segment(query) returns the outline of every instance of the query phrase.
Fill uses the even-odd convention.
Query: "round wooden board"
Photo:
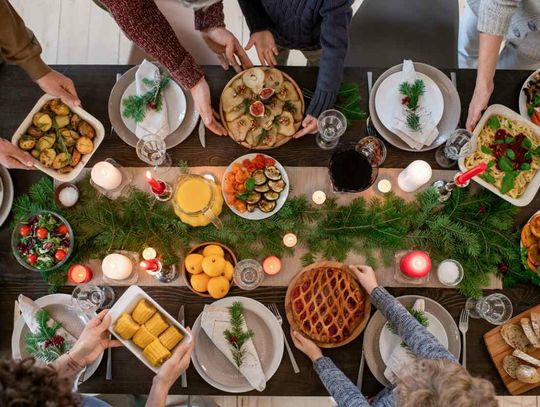
[[[237,142],[229,133],[229,137],[239,144],[246,148],[256,150],[270,150],[281,146],[293,139],[293,137],[281,136],[278,135],[278,137],[274,146],[256,146],[254,147],[245,142]],[[298,93],[302,106],[302,116],[304,116],[305,110],[305,102],[303,94],[300,88],[296,82],[286,73],[280,70],[285,80],[290,81],[293,85]],[[228,123],[225,119],[225,115],[223,109],[221,95],[220,98],[220,104],[219,109],[221,121],[224,126],[230,133],[231,131],[228,125]],[[224,90],[231,85],[234,81],[242,76],[245,71],[242,71],[229,80],[229,81],[223,89]],[[297,132],[301,125],[301,122],[299,122],[299,125],[294,127]],[[262,68],[267,68],[265,67],[259,67]]]
[[[285,298],[285,309],[287,318],[289,322],[290,326],[302,333],[302,330],[298,328],[294,320],[291,308],[291,292],[300,276],[305,272],[313,269],[326,267],[331,268],[337,268],[351,275],[355,281],[357,281],[360,288],[364,294],[365,298],[364,307],[364,315],[361,322],[346,340],[336,343],[325,343],[315,342],[319,347],[326,348],[335,348],[343,346],[349,343],[357,338],[365,328],[370,317],[370,313],[371,305],[369,296],[365,291],[351,271],[342,263],[331,261],[321,261],[304,267],[291,281],[288,286]]]

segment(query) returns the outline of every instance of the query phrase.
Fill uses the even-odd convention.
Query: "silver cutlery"
[[[361,358],[360,363],[357,380],[357,387],[361,392],[363,380],[363,375],[365,364],[365,355],[364,350],[362,345],[361,354]]]
[[[114,128],[111,122],[110,134],[109,137],[112,137],[114,133]],[[122,75],[121,73],[116,73],[116,82],[118,82]]]
[[[456,74],[455,72],[451,72],[450,75],[451,81],[453,85],[456,89],[457,91],[457,79]]]
[[[366,120],[366,129],[368,136],[374,137],[378,137],[378,134],[376,129],[375,128],[369,115],[368,116]],[[370,95],[372,90],[373,82],[373,73],[369,70],[367,73],[367,79],[368,101],[368,111],[369,109],[369,103]]]
[[[199,137],[200,142],[203,148],[206,148],[205,135],[206,130],[205,125],[201,116],[198,129]]]
[[[461,331],[463,339],[462,344],[463,351],[462,355],[462,365],[466,370],[466,334],[468,330],[469,320],[469,310],[467,309],[463,309],[460,316],[459,325],[459,330]]]
[[[291,363],[293,367],[294,373],[298,373],[301,371],[300,370],[294,356],[282,327],[283,334],[283,338]],[[281,327],[283,324],[283,320],[276,304],[272,303],[272,304],[268,305],[268,307],[272,313],[273,313]]]
[[[106,380],[112,380],[112,349],[110,346],[107,351],[107,356],[106,375]],[[110,341],[112,337],[110,333],[109,336],[109,341]]]
[[[179,321],[182,326],[185,326],[185,320],[184,305],[181,305],[181,306],[178,313],[178,323]],[[187,376],[186,371],[184,371],[181,376],[181,387],[183,388],[187,388]]]

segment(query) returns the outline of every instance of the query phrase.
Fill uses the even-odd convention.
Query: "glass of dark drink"
[[[329,163],[329,174],[334,192],[353,192],[351,193],[361,192],[369,188],[374,183],[377,178],[378,172],[378,166],[376,160],[364,149],[353,143],[348,143],[343,145],[334,152]]]

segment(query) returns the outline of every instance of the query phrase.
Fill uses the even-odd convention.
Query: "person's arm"
[[[238,0],[239,5],[244,16],[249,29],[251,35],[258,32],[263,31],[270,30],[273,26],[272,21],[268,15],[261,1],[259,0]]]

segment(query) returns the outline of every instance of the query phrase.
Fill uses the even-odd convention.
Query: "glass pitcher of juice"
[[[173,205],[176,215],[185,223],[191,226],[198,227],[202,227],[212,223],[218,228],[222,228],[222,223],[219,217],[222,210],[223,202],[223,198],[219,186],[214,182],[202,176],[194,174],[188,174],[180,177],[177,182],[174,189]]]

